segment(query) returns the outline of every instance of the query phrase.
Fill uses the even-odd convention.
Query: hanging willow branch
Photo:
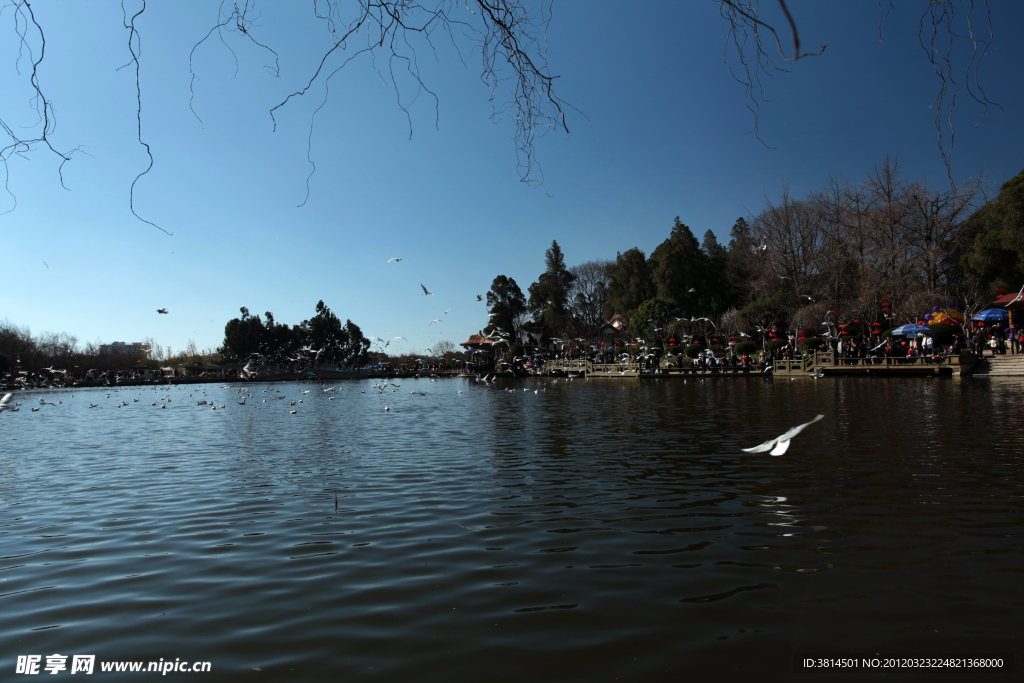
[[[36,19],[30,3],[25,0],[17,0],[0,7],[0,18],[10,8],[19,47],[19,55],[15,65],[17,72],[21,76],[20,65],[21,59],[26,56],[31,66],[30,85],[33,92],[29,102],[30,110],[35,112],[37,121],[26,129],[37,131],[34,136],[23,137],[17,130],[25,127],[10,123],[0,115],[0,126],[7,138],[0,150],[0,157],[4,170],[4,189],[11,198],[12,205],[0,215],[13,211],[17,205],[17,198],[9,189],[10,172],[8,161],[13,155],[26,159],[35,148],[41,145],[50,153],[59,157],[58,176],[61,185],[65,190],[69,190],[65,183],[63,173],[64,166],[76,152],[83,152],[80,146],[64,152],[53,146],[51,139],[56,126],[56,120],[52,104],[45,94],[40,83],[39,68],[45,57],[46,41],[43,31]]]

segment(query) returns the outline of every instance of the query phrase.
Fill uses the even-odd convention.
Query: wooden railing
[[[549,360],[544,362],[543,369],[544,373],[548,374],[553,371],[567,373],[592,373],[594,365],[588,360],[581,359],[579,360]]]
[[[635,376],[641,374],[644,368],[642,364],[636,363],[617,363],[613,364],[609,363],[607,364],[593,364],[593,375],[598,376],[602,375],[609,376]]]
[[[890,368],[895,369],[913,367],[946,367],[977,363],[978,358],[972,354],[940,357],[927,356],[905,357],[839,358],[834,352],[817,352],[800,358],[773,360],[773,371],[785,374],[811,374],[819,368]],[[552,372],[587,374],[593,376],[620,376],[635,377],[649,372],[642,363],[594,363],[582,360],[551,360],[544,363],[542,370],[546,375]],[[711,367],[660,365],[658,374],[754,374],[764,372],[762,367]]]
[[[542,369],[543,373],[559,372],[568,374],[581,373],[596,376],[602,375],[633,376],[640,374],[643,368],[642,364],[634,363],[594,363],[588,360],[581,359],[579,360],[553,360],[545,361]]]

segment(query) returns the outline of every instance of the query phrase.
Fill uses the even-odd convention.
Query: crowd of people
[[[991,355],[1024,353],[1024,331],[1017,325],[1005,326],[999,322],[986,325],[978,325],[969,334],[954,333],[952,338],[937,342],[931,334],[921,333],[911,336],[889,336],[880,341],[871,335],[842,337],[827,337],[819,350],[833,353],[836,364],[872,363],[905,362],[920,358],[925,362],[939,362],[945,357],[971,351],[982,357],[987,350]],[[764,369],[779,360],[793,360],[807,357],[817,349],[801,348],[798,340],[792,339],[772,350],[765,349],[751,354],[735,354],[729,349],[715,353],[705,349],[693,359],[686,359],[681,363],[694,366],[700,371],[724,368]],[[586,356],[596,363],[617,364],[622,363],[639,364],[651,372],[667,365],[679,365],[679,356],[663,356],[656,352],[644,355],[617,352],[610,349],[594,354],[587,354],[581,349],[568,349],[559,353],[543,355],[562,360],[581,360]]]
[[[990,326],[975,328],[972,338],[972,343],[978,351],[979,356],[983,356],[985,350],[991,351],[991,355],[1006,355],[1008,346],[1010,354],[1020,354],[1024,348],[1024,331],[1018,325],[1010,325],[1004,328],[1001,323],[996,322]]]

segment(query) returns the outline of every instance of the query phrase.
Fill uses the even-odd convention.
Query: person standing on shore
[[[1005,346],[1005,337],[1001,323],[996,323],[992,329],[992,338],[994,339],[995,343],[993,350],[993,355],[997,354],[1005,355],[1006,351]]]
[[[950,348],[950,355],[959,355],[962,351],[963,347],[963,343],[962,339],[960,335],[955,333],[953,336],[953,342]]]
[[[1016,354],[1020,353],[1020,348],[1021,344],[1020,341],[1021,331],[1019,326],[1015,325],[1012,325],[1007,328],[1007,337],[1010,344],[1010,354]]]
[[[971,344],[975,353],[976,353],[980,359],[983,355],[985,342],[987,341],[986,337],[984,333],[984,328],[980,326],[976,326],[971,337]]]

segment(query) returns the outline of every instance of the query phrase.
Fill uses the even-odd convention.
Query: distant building
[[[109,344],[100,345],[100,353],[120,354],[124,354],[128,355],[142,352],[143,342],[128,343],[124,342],[115,341]]]

